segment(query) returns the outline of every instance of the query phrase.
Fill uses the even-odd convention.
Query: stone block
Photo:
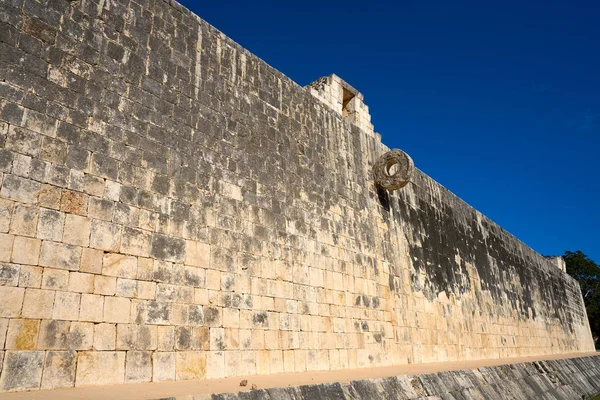
[[[69,348],[69,339],[70,323],[69,321],[47,320],[42,320],[40,327],[40,331],[38,341],[38,349],[42,350],[49,349],[61,350]]]
[[[74,386],[75,380],[75,374],[77,359],[77,353],[74,351],[48,351],[45,359],[41,385],[41,389],[53,389],[57,388],[70,387]]]
[[[185,264],[187,265],[199,267],[204,268],[208,268],[210,265],[210,245],[205,243],[198,242],[196,241],[186,240],[185,259]]]
[[[40,265],[55,268],[70,270],[79,270],[81,258],[82,248],[80,247],[62,243],[58,243],[47,241],[43,241],[42,245],[40,261]]]
[[[40,257],[40,252],[42,241],[38,239],[16,236],[14,242],[14,244],[11,257],[11,261],[15,263],[22,264],[37,265]]]
[[[37,345],[38,336],[40,324],[40,320],[18,319],[10,319],[8,325],[8,330],[6,334],[6,342],[4,346],[5,349],[16,350],[35,350]]]
[[[225,371],[225,376],[230,377],[228,376],[232,376],[247,375],[246,370],[242,369],[241,358],[241,352],[237,351],[224,351]]]
[[[132,256],[127,256],[122,254],[108,253],[104,253],[102,273],[104,275],[135,279],[137,268],[137,258]]]
[[[174,326],[157,326],[157,349],[160,351],[172,351],[175,345]]]
[[[40,207],[44,207],[49,209],[58,210],[60,209],[60,202],[62,194],[62,190],[59,187],[47,184],[42,184],[38,193],[37,202]],[[60,233],[62,236],[62,231]]]
[[[185,258],[185,241],[179,238],[156,233],[153,233],[151,240],[151,256],[157,259],[162,260],[176,262],[182,262]]]
[[[91,222],[88,218],[72,214],[67,214],[65,218],[64,227],[64,231],[62,241],[65,243],[77,246],[87,247],[89,244]]]
[[[102,322],[104,317],[104,297],[99,295],[87,294],[82,294],[81,299],[80,311],[79,318],[80,321]]]
[[[86,194],[78,191],[63,189],[61,196],[60,207],[60,211],[70,214],[75,214],[85,216],[87,215],[88,203],[89,196]]]
[[[139,229],[124,227],[121,247],[121,252],[137,256],[146,257],[150,256],[151,236],[150,232]]]
[[[52,315],[52,311],[54,303],[55,291],[30,288],[26,288],[25,291],[23,303],[22,316],[26,318],[38,319],[47,318]]]
[[[5,351],[4,362],[0,379],[0,391],[36,389],[40,387],[41,382],[44,358],[44,351]]]
[[[152,360],[152,352],[148,351],[128,351],[127,354],[126,361],[125,382],[129,383],[132,382],[148,382],[152,380],[153,369]]]
[[[61,240],[63,233],[65,214],[61,212],[54,210],[43,208],[40,211],[37,228],[37,238],[57,242]]]
[[[122,229],[119,225],[108,222],[97,220],[92,220],[90,247],[111,252],[119,252],[121,244],[121,235]]]
[[[70,327],[69,336],[69,348],[73,350],[91,350],[93,345],[94,333],[94,324],[86,322],[72,322]]]
[[[131,302],[128,298],[114,297],[105,297],[104,312],[104,321],[112,323],[128,323],[130,320],[130,316]]]
[[[75,386],[104,385],[120,384],[124,383],[125,369],[125,352],[80,352],[78,358]]]
[[[57,290],[61,290],[65,291],[68,290],[69,274],[69,270],[64,270],[49,268],[44,268],[43,271],[41,287],[43,289]]]
[[[94,326],[94,333],[93,348],[100,351],[115,350],[116,346],[116,324],[102,323]]]
[[[137,281],[130,279],[118,278],[116,286],[116,296],[121,297],[126,297],[130,298],[137,297]]]
[[[152,355],[152,365],[153,371],[152,376],[152,380],[156,382],[161,381],[171,381],[175,380],[176,376],[176,360],[175,353],[171,352],[154,352]]]
[[[7,174],[4,178],[2,186],[0,190],[0,195],[4,198],[13,200],[29,204],[35,203],[37,197],[41,187],[40,183],[29,179],[23,178],[13,175]]]
[[[69,280],[68,289],[70,292],[83,293],[93,293],[94,289],[94,275],[92,274],[76,272],[69,272]]]
[[[206,379],[214,379],[223,378],[225,375],[225,360],[223,351],[207,351],[206,354]]]
[[[155,282],[137,281],[136,297],[142,299],[146,299],[151,300],[155,299],[156,293],[156,289],[157,285]]]
[[[138,260],[137,276],[135,277],[139,280],[144,280],[149,281],[154,279],[154,261],[150,258],[145,258],[139,257]]]
[[[100,274],[102,270],[104,252],[100,250],[88,248],[83,248],[82,252],[80,272],[85,272],[95,274]]]
[[[17,286],[19,282],[20,272],[20,266],[18,265],[6,263],[0,263],[0,286]]]
[[[68,320],[75,321],[79,319],[79,314],[81,295],[76,293],[57,291],[56,294],[54,307],[52,315],[52,319],[63,320]]]
[[[10,222],[12,215],[14,207],[14,202],[6,199],[0,198],[0,232],[5,233],[9,231]]]
[[[99,275],[94,276],[94,293],[97,294],[109,295],[110,296],[115,295],[116,291],[116,277],[107,276]]]
[[[0,307],[0,317],[7,318],[15,318],[20,316],[25,294],[25,289],[23,288],[0,286],[0,299],[2,299],[2,307]]]
[[[41,288],[42,276],[43,268],[39,267],[22,265],[19,272],[19,286],[24,287]]]
[[[171,305],[169,302],[149,301],[147,305],[147,318],[146,323],[151,324],[162,325],[166,325],[170,323],[171,315]]]
[[[206,352],[198,351],[184,351],[175,353],[176,373],[176,380],[204,379],[207,375],[207,365]]]
[[[39,212],[37,207],[17,204],[14,208],[9,231],[12,234],[32,237],[36,235],[37,226],[38,224]]]
[[[15,236],[8,234],[0,234],[0,262],[10,262],[14,243]]]

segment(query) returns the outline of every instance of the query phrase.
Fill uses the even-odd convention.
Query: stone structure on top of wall
[[[373,182],[372,164],[388,150],[374,131],[361,95],[334,75],[302,88],[172,0],[6,0],[0,4],[0,391],[153,381],[217,378],[226,376],[365,367],[422,362],[551,354],[593,350],[593,344],[579,288],[573,279],[417,169],[406,186],[396,191],[379,190]]]

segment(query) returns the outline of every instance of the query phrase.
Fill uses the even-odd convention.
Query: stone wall
[[[373,162],[386,148],[370,127],[362,99],[341,114],[174,2],[158,0],[8,0],[0,2],[0,362],[0,391],[287,372],[364,367],[404,363],[586,351],[594,348],[577,284],[564,273],[422,173],[418,173],[411,184],[392,194],[376,190],[370,175]]]
[[[407,375],[377,379],[365,379],[347,382],[262,389],[233,393],[206,395],[191,395],[172,397],[163,400],[314,400],[326,399],[347,400],[381,400],[396,399],[451,400],[484,399],[488,400],[527,399],[583,400],[593,398],[600,393],[600,356],[523,363],[481,368],[470,370],[448,371],[418,375]]]

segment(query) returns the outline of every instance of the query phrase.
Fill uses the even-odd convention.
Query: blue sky
[[[305,85],[321,76],[335,73],[362,92],[370,109],[373,123],[387,145],[403,149],[413,157],[415,165],[527,244],[542,254],[561,254],[566,250],[581,250],[600,263],[599,233],[600,115],[600,3],[577,1],[564,2],[504,1],[399,1],[394,4],[372,1],[319,2],[310,0],[299,2],[198,2],[183,0],[183,4],[227,35],[301,85]]]

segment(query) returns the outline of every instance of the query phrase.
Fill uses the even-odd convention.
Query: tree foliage
[[[563,256],[566,264],[566,269],[567,273],[579,282],[589,321],[596,348],[600,348],[600,267],[595,262],[582,252],[578,250],[574,252],[570,251],[566,251]]]

